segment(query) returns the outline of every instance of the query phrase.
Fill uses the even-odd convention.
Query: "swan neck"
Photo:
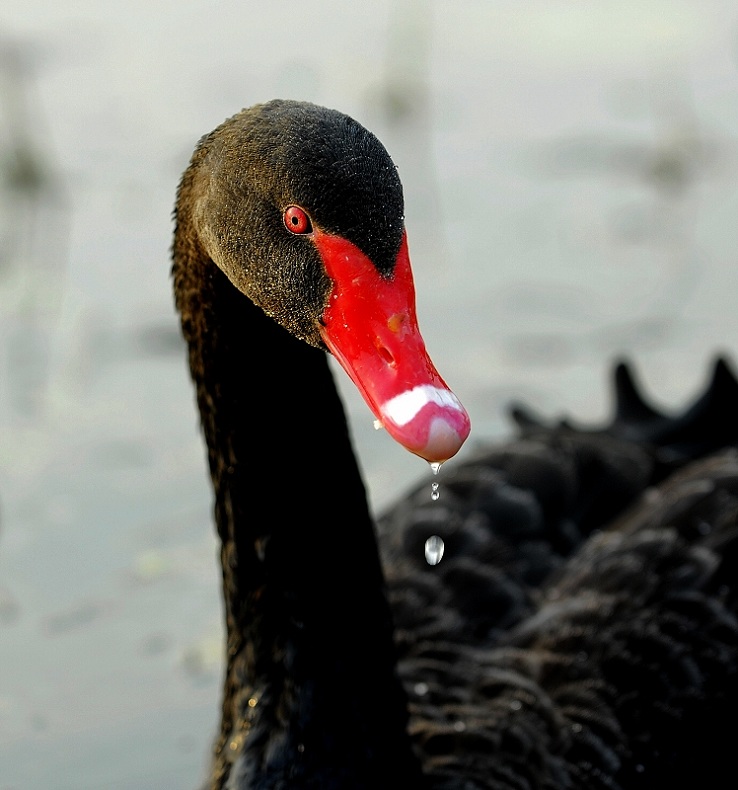
[[[284,755],[286,766],[309,748],[317,763],[360,765],[371,782],[380,766],[394,763],[400,777],[416,770],[405,732],[407,718],[404,693],[395,672],[395,647],[372,521],[344,415],[325,353],[295,339],[236,290],[194,241],[175,235],[173,277],[207,449],[214,496],[215,519],[221,542],[227,661],[221,732],[215,751],[215,775],[225,776],[266,759],[264,753]],[[300,741],[301,712],[306,706],[313,711],[309,730]],[[266,742],[256,736],[262,728],[279,733],[278,719],[285,730]],[[270,741],[282,737],[278,750]],[[246,779],[237,786],[252,787]]]

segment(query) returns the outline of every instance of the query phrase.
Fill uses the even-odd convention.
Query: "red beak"
[[[313,238],[333,285],[328,305],[323,314],[321,334],[324,342],[354,382],[377,419],[394,439],[407,449],[432,463],[440,463],[455,455],[470,434],[470,419],[465,409],[440,376],[428,355],[417,324],[414,287],[406,238],[404,234],[392,276],[384,278],[365,254],[344,238],[315,230]]]

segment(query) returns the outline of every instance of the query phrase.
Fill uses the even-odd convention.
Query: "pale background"
[[[508,0],[405,0],[401,2],[207,2],[3,0],[0,24],[0,790],[193,790],[204,775],[220,702],[221,631],[219,575],[203,449],[170,294],[168,253],[175,186],[198,137],[244,106],[278,96],[307,99],[346,111],[376,132],[392,153],[404,182],[421,327],[438,368],[472,413],[473,442],[510,433],[504,406],[515,396],[547,413],[600,421],[608,414],[607,370],[614,356],[632,356],[655,402],[678,409],[702,386],[713,354],[738,349],[738,190],[738,7],[733,0]],[[378,510],[427,473],[425,466],[373,430],[371,416],[341,377],[373,503]],[[314,448],[294,447],[285,461],[285,489],[293,475],[320,475],[320,456]]]

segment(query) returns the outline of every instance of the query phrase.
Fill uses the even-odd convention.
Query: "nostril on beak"
[[[395,361],[393,356],[391,352],[384,346],[380,344],[377,344],[377,351],[380,356],[388,365],[393,366],[395,365]]]

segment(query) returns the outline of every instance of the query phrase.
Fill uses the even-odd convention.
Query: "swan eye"
[[[310,219],[306,212],[298,206],[289,206],[284,212],[283,218],[285,226],[292,234],[303,235],[312,233],[312,224]]]

